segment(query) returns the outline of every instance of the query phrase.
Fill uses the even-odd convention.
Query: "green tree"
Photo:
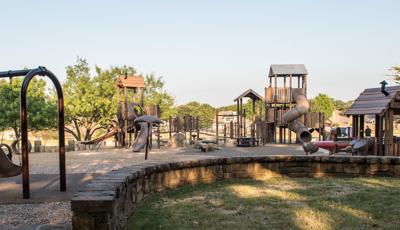
[[[394,80],[396,81],[396,84],[400,84],[400,66],[395,66],[389,69],[391,70],[389,71],[393,72],[388,76],[391,76],[393,79]]]
[[[255,104],[255,116],[256,120],[261,120],[264,118],[265,108],[265,103],[262,101],[257,101]],[[243,104],[243,108],[246,112],[246,117],[250,119],[253,117],[253,104],[252,100],[246,100],[248,101]],[[223,106],[219,108],[218,107],[218,111],[232,111],[236,112],[237,110],[237,104],[231,104],[233,105]]]
[[[56,102],[51,95],[51,91],[46,90],[46,83],[43,79],[39,79],[36,76],[30,83],[27,96],[28,110],[28,125],[29,131],[36,131],[55,128],[57,127],[57,107]],[[20,91],[22,83],[22,79],[17,78],[12,80],[11,86],[7,80],[0,80],[0,107],[2,111],[2,115],[0,117],[0,130],[9,129],[13,130],[16,138],[20,138],[21,135],[20,130]]]
[[[189,116],[197,117],[198,115],[200,122],[200,128],[207,128],[212,126],[215,116],[216,109],[211,106],[212,105],[206,104],[202,104],[198,102],[193,101],[186,104],[178,106],[176,109],[177,109],[177,114],[180,116],[191,115]]]
[[[113,126],[113,121],[116,120],[117,104],[116,85],[115,87],[116,78],[121,75],[134,75],[138,73],[132,66],[112,66],[108,69],[102,69],[96,65],[95,70],[95,75],[91,76],[88,62],[84,59],[78,57],[76,64],[66,67],[67,79],[63,86],[65,97],[65,105],[67,126],[66,131],[74,136],[76,140],[91,140],[93,135],[103,132],[109,131]],[[162,111],[164,116],[167,116],[174,102],[174,98],[164,90],[164,82],[161,77],[157,78],[152,74],[146,76],[145,81],[146,85],[146,89],[144,93],[145,104],[150,105],[159,105]],[[134,102],[140,102],[140,94],[132,94]]]
[[[331,117],[332,116],[335,109],[335,107],[333,99],[331,98],[326,94],[320,94],[310,101],[310,105],[311,103],[310,110],[312,112],[323,112],[327,118]]]
[[[146,105],[159,105],[161,112],[161,119],[167,120],[169,116],[176,116],[177,113],[175,108],[173,107],[175,100],[173,96],[171,95],[164,89],[165,83],[161,77],[157,77],[153,74],[148,74],[150,75],[146,75],[145,82],[146,87],[144,95],[144,100]]]
[[[65,98],[65,105],[67,126],[66,131],[74,136],[76,140],[91,140],[92,136],[98,131],[104,131],[112,128],[112,121],[115,117],[117,104],[115,85],[116,77],[123,74],[136,74],[135,68],[127,66],[117,67],[112,67],[108,70],[103,70],[97,66],[95,68],[96,75],[91,77],[88,62],[84,59],[78,57],[76,65],[66,66],[67,79],[63,86]]]
[[[336,109],[341,112],[340,113],[342,116],[346,110],[352,105],[354,101],[352,100],[346,102],[341,100],[335,100],[333,101],[335,109]]]

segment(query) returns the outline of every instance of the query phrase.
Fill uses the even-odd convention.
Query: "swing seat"
[[[9,159],[2,149],[0,149],[0,178],[3,178],[16,176],[21,174],[22,172],[22,167],[14,164],[13,162],[9,160]]]

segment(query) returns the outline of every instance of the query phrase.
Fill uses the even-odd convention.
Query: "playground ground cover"
[[[130,220],[128,229],[398,229],[400,225],[400,199],[398,195],[400,191],[400,180],[393,178],[291,178],[284,177],[257,181],[251,180],[243,180],[221,181],[213,184],[188,186],[156,194],[148,199],[139,207]]]

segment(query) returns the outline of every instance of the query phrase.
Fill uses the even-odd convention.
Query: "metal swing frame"
[[[56,89],[58,101],[57,100],[58,110],[58,121],[59,143],[59,164],[60,186],[60,191],[66,191],[66,179],[65,146],[64,119],[64,99],[61,85],[56,76],[52,72],[41,66],[40,65],[37,69],[31,69],[0,72],[0,78],[8,78],[24,76],[20,93],[20,113],[21,135],[22,149],[21,153],[22,157],[22,172],[23,194],[24,199],[30,199],[29,167],[28,142],[28,122],[27,117],[28,113],[27,108],[27,92],[30,81],[36,76],[47,76],[53,83]]]

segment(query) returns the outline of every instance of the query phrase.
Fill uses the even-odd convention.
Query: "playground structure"
[[[292,134],[290,130],[295,132],[297,136],[296,141],[303,138],[298,136],[301,134],[309,136],[308,134],[301,133],[294,131],[295,127],[300,128],[300,122],[311,131],[317,131],[319,135],[319,139],[321,139],[324,128],[324,122],[325,118],[323,113],[316,113],[308,112],[309,105],[306,97],[307,93],[307,82],[308,72],[304,65],[298,64],[293,65],[271,65],[268,76],[269,80],[269,86],[265,90],[266,116],[266,143],[292,143]],[[292,119],[298,120],[296,122],[290,125],[293,120]],[[300,114],[295,114],[297,110]]]
[[[118,103],[117,111],[118,125],[116,130],[117,134],[118,147],[132,147],[133,152],[138,152],[145,147],[145,160],[147,158],[150,145],[153,127],[158,127],[158,138],[160,137],[159,130],[159,126],[162,122],[159,118],[159,111],[158,107],[155,108],[147,107],[147,111],[153,114],[149,115],[146,115],[146,110],[144,110],[144,95],[145,85],[144,78],[139,76],[130,76],[126,75],[118,77],[116,82]],[[137,96],[139,94],[140,103],[133,102]],[[135,139],[132,144],[132,134],[134,134]]]
[[[62,88],[60,83],[55,75],[44,67],[39,67],[35,69],[20,70],[0,72],[0,78],[9,78],[11,82],[13,77],[17,77],[24,76],[21,88],[20,107],[21,138],[21,146],[22,144],[21,152],[22,160],[21,165],[17,165],[12,162],[12,152],[9,147],[7,156],[1,148],[0,151],[0,178],[16,176],[22,174],[23,196],[24,200],[30,198],[29,167],[29,159],[28,122],[27,99],[27,92],[30,81],[36,76],[47,76],[53,83],[57,92],[58,118],[59,151],[59,164],[60,186],[60,191],[66,191],[66,177],[65,154],[65,144],[64,121],[64,102]]]
[[[146,153],[145,158],[147,159],[148,152],[151,147],[151,138],[153,130],[153,126],[157,128],[158,138],[158,147],[160,147],[159,133],[160,131],[159,125],[163,122],[157,118],[161,115],[158,106],[144,106],[144,95],[145,85],[144,78],[140,76],[129,75],[125,74],[125,75],[117,77],[116,83],[117,99],[118,103],[117,106],[117,120],[113,125],[111,131],[93,140],[80,142],[80,144],[87,145],[94,145],[98,147],[105,139],[115,136],[117,140],[117,146],[121,148],[124,147],[128,148],[131,147],[134,152],[138,152],[144,148],[146,148]],[[132,143],[132,133],[134,136],[134,140]],[[138,100],[140,102],[134,102]]]
[[[264,145],[270,143],[274,143],[289,144],[293,143],[292,132],[296,133],[296,142],[302,143],[305,151],[311,153],[317,151],[318,147],[311,143],[312,137],[311,132],[317,131],[319,140],[323,139],[324,124],[325,118],[323,113],[319,112],[308,112],[309,104],[306,96],[307,90],[307,77],[308,73],[304,65],[271,65],[268,76],[269,80],[269,86],[265,88],[265,99],[250,88],[234,100],[237,105],[236,122],[231,121],[228,129],[225,123],[223,130],[224,134],[224,138],[237,139],[237,146],[255,146],[260,143]],[[243,98],[250,98],[252,101],[252,116],[250,126],[250,136],[248,136],[246,122],[246,112],[243,108]],[[264,119],[255,120],[255,115],[258,109],[256,107],[258,101],[264,102],[265,106],[265,111]],[[218,121],[218,117],[227,115],[221,115],[217,113],[216,117],[217,122],[216,126],[219,127]],[[216,135],[219,139],[219,130],[217,128]],[[297,87],[294,86],[297,80]]]
[[[393,135],[393,121],[395,115],[400,115],[400,86],[386,87],[387,82],[381,82],[381,87],[365,89],[354,102],[351,107],[347,110],[345,114],[352,117],[352,137],[355,140],[349,143],[353,154],[362,155],[400,156],[400,138]],[[364,132],[365,118],[366,115],[370,115],[375,117],[375,130],[374,137],[366,137]]]
[[[256,138],[256,118],[257,102],[261,101],[262,103],[264,100],[262,96],[261,96],[251,89],[249,89],[243,93],[238,97],[234,100],[237,105],[236,117],[237,115],[237,123],[236,127],[237,131],[237,140],[236,142],[238,147],[247,147],[259,145],[259,140],[258,135]],[[252,114],[250,128],[250,137],[247,136],[246,117],[246,111],[243,107],[243,98],[250,98],[252,101]],[[263,108],[259,108],[259,110],[261,109]],[[261,115],[261,111],[260,112]]]
[[[170,140],[172,141],[174,135],[182,134],[186,138],[187,134],[189,134],[189,144],[193,144],[195,140],[199,140],[200,138],[200,119],[198,116],[196,117],[188,115],[184,115],[186,116],[178,116],[174,117],[170,116],[168,119],[168,128],[167,126],[168,131],[161,132],[164,133],[168,133],[169,139]]]

